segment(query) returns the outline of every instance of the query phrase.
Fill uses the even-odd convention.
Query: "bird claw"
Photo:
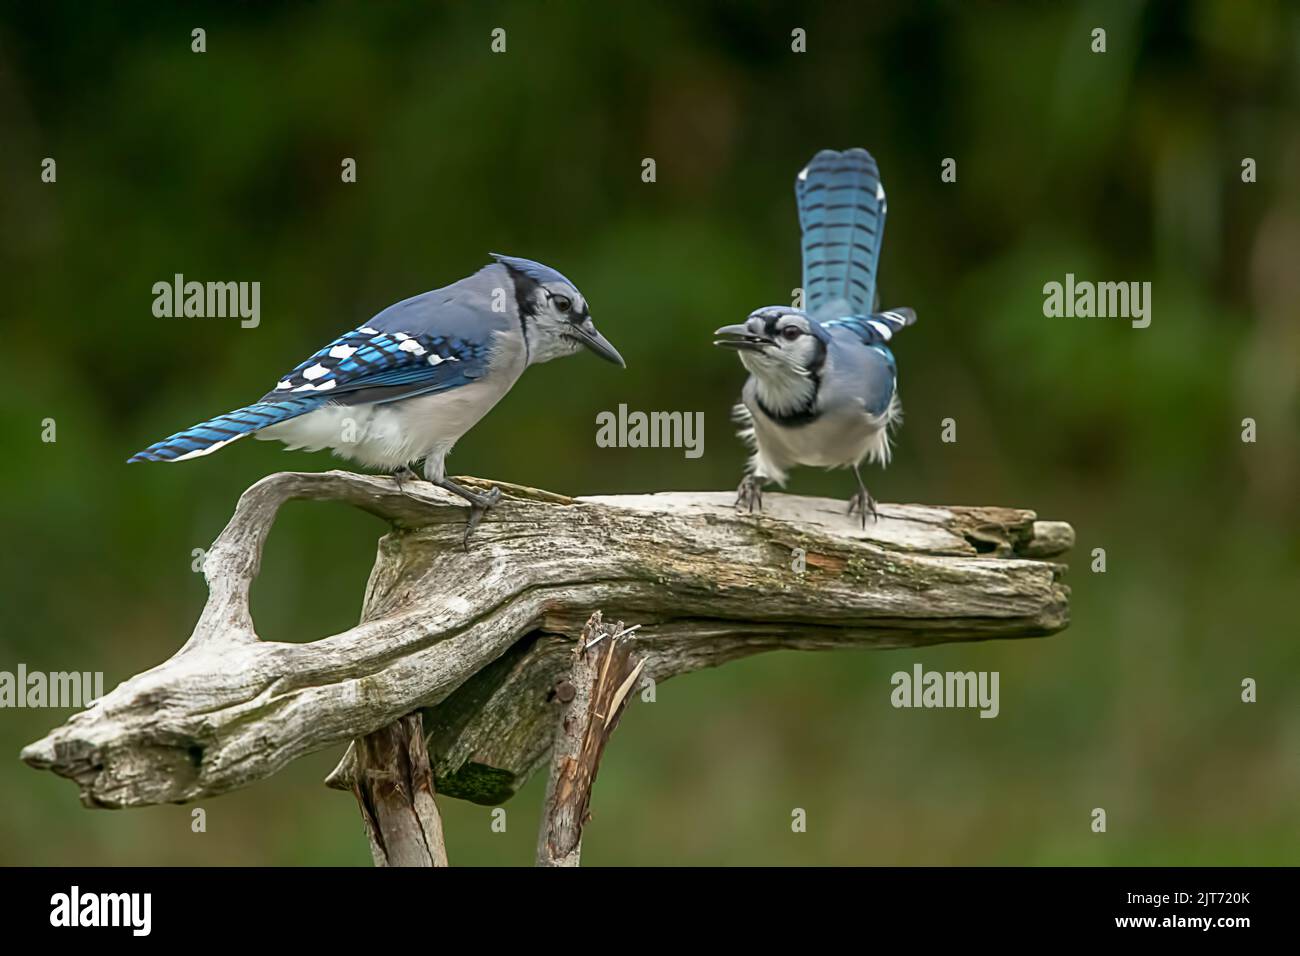
[[[469,551],[469,538],[488,510],[496,505],[500,499],[502,494],[499,487],[493,486],[488,492],[482,495],[477,495],[470,500],[470,510],[463,542],[464,550]]]
[[[404,494],[409,494],[403,486],[403,480],[419,480],[419,475],[413,470],[409,466],[403,465],[392,472],[391,476],[395,482],[398,492]]]
[[[861,528],[866,529],[866,519],[869,512],[873,521],[878,521],[877,503],[864,486],[849,499],[847,514],[851,515],[856,512],[861,514]]]
[[[738,488],[735,508],[746,508],[751,515],[756,510],[762,511],[762,481],[755,476],[750,475],[745,477]]]

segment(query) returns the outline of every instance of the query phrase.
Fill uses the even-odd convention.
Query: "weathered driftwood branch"
[[[351,787],[358,802],[376,866],[401,866],[446,867],[448,863],[441,821],[434,797],[433,778],[419,712],[365,736],[355,746],[358,760]]]
[[[1068,588],[1061,583],[1063,566],[1044,560],[1070,547],[1070,528],[1021,510],[882,505],[880,521],[862,531],[836,501],[768,494],[762,516],[736,515],[730,493],[689,493],[577,499],[501,484],[505,497],[478,529],[467,554],[459,545],[466,513],[461,501],[423,482],[408,482],[402,494],[390,478],[334,472],[274,474],[248,489],[205,563],[210,597],[189,641],[173,658],[130,679],[23,751],[24,761],[75,780],[88,807],[124,807],[190,800],[224,792],[269,776],[299,756],[370,733],[422,708],[438,792],[489,803],[507,799],[544,759],[555,727],[547,695],[568,662],[568,648],[593,608],[643,626],[637,637],[647,676],[656,681],[765,650],[891,647],[1051,634],[1068,623]],[[309,644],[288,644],[258,639],[248,608],[248,595],[274,515],[285,500],[306,499],[344,501],[387,520],[359,626]],[[331,778],[348,789],[355,778],[355,752]]]
[[[546,797],[544,801],[537,853],[538,866],[575,867],[579,865],[582,831],[588,819],[591,791],[605,748],[646,660],[634,658],[632,651],[633,638],[626,636],[622,623],[604,625],[599,610],[590,618],[573,650],[571,671],[557,686],[556,694],[561,710],[556,729]]]

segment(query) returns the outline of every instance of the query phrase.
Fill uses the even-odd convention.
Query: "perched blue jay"
[[[132,456],[129,461],[182,461],[206,455],[247,435],[284,442],[288,449],[332,449],[336,454],[371,467],[392,470],[397,480],[414,476],[410,466],[422,460],[425,479],[469,501],[471,508],[465,539],[501,495],[498,487],[483,495],[469,490],[446,477],[445,460],[453,445],[508,392],[528,366],[571,354],[584,346],[608,361],[624,366],[621,355],[595,328],[582,293],[559,272],[531,260],[493,254],[495,261],[463,280],[391,305],[362,326],[341,336],[284,376],[269,393],[255,403],[188,428]]]
[[[884,465],[890,458],[889,428],[901,420],[895,359],[888,345],[894,334],[916,320],[913,310],[902,308],[876,313],[876,278],[886,214],[886,199],[875,159],[861,148],[840,152],[823,150],[796,176],[795,189],[802,235],[804,310],[772,305],[752,312],[744,323],[717,329],[715,345],[734,348],[749,374],[734,414],[742,437],[754,452],[738,492],[737,507],[760,508],[764,482],[784,485],[789,469],[797,465],[852,468],[858,486],[847,511],[877,518],[876,504],[863,482],[858,468],[865,457]]]

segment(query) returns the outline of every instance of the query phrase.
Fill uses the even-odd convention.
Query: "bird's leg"
[[[878,521],[878,514],[875,501],[867,489],[861,477],[858,464],[854,464],[852,470],[858,485],[858,491],[850,498],[848,506],[848,514],[852,515],[856,511],[860,513],[862,528],[866,528],[866,519],[868,512],[872,517],[873,521]]]
[[[499,487],[493,486],[486,494],[480,494],[469,490],[447,478],[443,477],[432,481],[435,485],[463,498],[470,503],[470,512],[464,538],[464,546],[467,551],[470,536],[488,509],[496,505],[502,495]]]
[[[741,508],[747,508],[751,514],[757,509],[762,511],[762,497],[763,479],[756,475],[750,474],[744,477],[738,488],[737,497],[734,507]]]

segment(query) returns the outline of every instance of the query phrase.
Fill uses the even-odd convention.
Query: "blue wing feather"
[[[901,329],[913,324],[916,320],[915,312],[909,308],[902,308],[866,315],[850,315],[828,320],[821,323],[825,329],[844,329],[851,332],[866,345],[885,345]]]
[[[183,430],[133,455],[128,461],[176,461],[205,455],[241,437],[315,410],[327,404],[383,403],[453,389],[480,378],[487,369],[488,341],[455,336],[387,331],[363,326],[341,336],[292,370],[261,401]]]
[[[386,401],[458,387],[481,376],[486,368],[488,348],[487,341],[438,334],[383,331],[364,326],[338,338],[290,371],[262,401],[272,401],[287,395],[322,394],[348,404],[380,400]],[[383,395],[370,394],[375,389],[384,389]]]
[[[886,200],[875,159],[863,148],[839,152],[828,150],[820,151],[797,176],[795,186],[802,235],[803,279],[806,312],[815,315],[834,303],[847,303],[844,312],[867,315],[875,308],[877,273],[886,214]]]
[[[860,364],[864,370],[862,379],[864,390],[862,397],[866,410],[879,416],[888,410],[894,394],[897,376],[897,365],[895,357],[888,344],[896,332],[915,322],[915,313],[910,309],[896,309],[873,314],[844,316],[821,323],[823,329],[835,336],[852,336],[839,342],[856,356],[853,366]]]

